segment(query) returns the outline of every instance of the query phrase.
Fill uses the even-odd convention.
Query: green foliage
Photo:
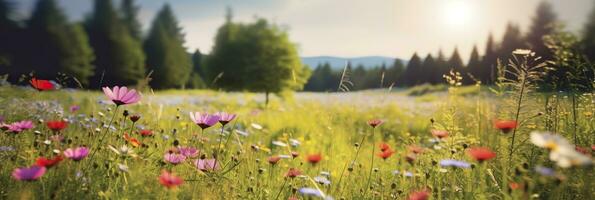
[[[339,76],[338,72],[332,70],[329,63],[325,63],[323,64],[319,64],[313,71],[307,83],[304,87],[304,90],[309,91],[335,91],[339,83]],[[350,69],[350,65],[349,66]]]
[[[399,86],[411,86],[417,84],[417,78],[420,73],[424,73],[419,69],[422,67],[422,62],[420,58],[415,52],[409,61],[405,70],[401,76],[400,77]]]
[[[482,70],[486,68],[483,68],[481,59],[478,51],[477,46],[474,46],[468,63],[466,73],[464,73],[463,78],[463,83],[466,84],[472,84],[477,82],[475,81],[481,81]]]
[[[199,49],[195,49],[197,50],[192,54],[191,58],[192,66],[192,73],[188,81],[187,86],[189,88],[199,89],[208,87],[204,81],[205,74],[203,66],[203,56]]]
[[[93,52],[88,43],[87,35],[80,25],[76,24],[69,24],[65,16],[54,0],[39,0],[35,7],[32,16],[27,23],[26,33],[29,38],[26,44],[27,51],[22,60],[27,69],[34,71],[37,77],[50,79],[55,78],[58,72],[74,77],[83,84],[89,84],[88,80],[93,74],[93,66],[91,63],[94,58]]]
[[[214,87],[226,90],[245,90],[257,92],[274,93],[279,93],[285,90],[297,90],[301,89],[310,76],[310,71],[303,66],[297,52],[295,45],[290,42],[286,31],[276,25],[268,23],[265,19],[258,19],[255,23],[245,24],[231,22],[230,16],[227,21],[218,31],[215,40],[215,44],[207,63],[209,76],[214,84]],[[220,78],[215,80],[216,76]]]
[[[123,22],[128,29],[133,38],[138,39],[136,40],[140,41],[142,37],[142,31],[141,29],[142,27],[140,23],[137,19],[137,16],[139,12],[140,8],[140,7],[134,5],[134,0],[122,0],[121,3],[121,8],[122,18]]]
[[[543,38],[544,36],[552,34],[554,32],[557,21],[557,15],[553,12],[553,7],[550,2],[545,1],[541,1],[536,10],[536,12],[532,20],[532,23],[526,37],[526,41],[529,43],[529,48],[535,52],[545,60],[552,60],[552,52],[545,46]]]
[[[152,87],[161,89],[168,88],[183,88],[186,84],[191,75],[192,67],[191,59],[183,46],[184,42],[182,33],[177,21],[169,5],[167,3],[157,15],[153,22],[148,36],[144,43],[144,48],[147,58],[146,65],[153,73],[152,81],[150,83]]]
[[[96,66],[95,75],[92,81],[93,87],[98,87],[108,85],[130,85],[137,84],[145,75],[145,56],[142,50],[140,42],[134,39],[114,8],[111,0],[95,0],[93,12],[85,21],[85,29],[89,35],[90,43],[96,56],[94,64]]]

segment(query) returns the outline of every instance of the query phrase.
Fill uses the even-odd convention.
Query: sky
[[[409,59],[414,52],[423,55],[430,53],[435,54],[440,48],[448,57],[456,46],[464,59],[468,59],[473,45],[477,45],[482,53],[488,34],[492,32],[497,41],[501,37],[508,22],[516,23],[522,27],[522,32],[527,30],[537,5],[542,0],[136,0],[141,8],[139,18],[145,31],[158,10],[167,2],[171,5],[186,35],[186,46],[190,52],[198,48],[204,53],[210,52],[216,30],[224,21],[226,7],[230,6],[233,10],[233,20],[240,22],[252,22],[257,17],[263,17],[287,28],[291,40],[297,44],[300,56],[336,56],[347,57],[372,56],[385,56]],[[579,33],[593,7],[593,0],[545,0],[552,3],[560,20],[566,24],[568,30]],[[92,0],[57,0],[72,21],[80,21],[92,11]],[[17,6],[21,17],[26,19],[37,0],[18,0]],[[114,5],[119,5],[119,0],[114,0]]]

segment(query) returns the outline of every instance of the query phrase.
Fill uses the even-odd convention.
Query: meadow
[[[513,89],[479,86],[459,87],[456,83],[435,89],[389,89],[336,93],[296,93],[283,99],[274,97],[266,107],[262,94],[188,90],[143,91],[138,93],[140,101],[119,101],[103,93],[69,89],[35,90],[29,87],[1,86],[0,93],[2,134],[0,134],[0,199],[590,199],[594,195],[592,161],[595,127],[595,97],[593,93],[582,94],[525,92],[521,100]],[[15,127],[15,121],[32,121],[32,126]],[[231,116],[216,112],[236,114],[235,118]]]

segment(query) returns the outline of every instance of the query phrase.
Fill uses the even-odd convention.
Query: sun
[[[450,26],[460,26],[464,25],[469,22],[472,16],[471,15],[471,9],[469,4],[468,3],[461,0],[453,0],[449,1],[446,1],[446,4],[444,10],[444,19],[446,24]]]

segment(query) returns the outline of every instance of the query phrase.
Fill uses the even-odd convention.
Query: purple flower
[[[176,165],[185,161],[187,157],[181,154],[173,153],[166,153],[164,156],[164,160],[169,163]]]
[[[190,112],[190,117],[195,124],[196,124],[203,129],[209,128],[210,127],[214,125],[219,121],[219,117],[216,115],[211,115],[207,113],[203,113],[197,112],[194,113]]]
[[[63,153],[66,157],[71,159],[74,161],[79,161],[85,158],[89,153],[89,149],[86,147],[79,147],[75,148],[70,148],[66,149]]]
[[[53,135],[49,137],[50,139],[51,140],[55,142],[62,142],[64,140],[64,136],[60,135]]]
[[[34,127],[33,122],[28,120],[22,120],[24,121],[15,122],[7,126],[8,130],[11,132],[15,133],[19,133],[26,130],[31,129]]]
[[[9,151],[14,151],[14,147],[10,146],[0,146],[0,152]]]
[[[180,154],[186,157],[193,158],[197,156],[198,156],[199,151],[195,148],[191,147],[178,147],[178,150]]]
[[[72,111],[73,113],[79,110],[80,110],[80,106],[76,105],[72,105],[72,107],[71,105],[69,109],[71,113]]]
[[[535,169],[536,172],[544,176],[555,176],[555,171],[553,169],[541,166],[536,166]]]
[[[457,160],[451,159],[444,159],[446,160],[442,160],[438,163],[443,167],[452,167],[465,168],[469,168],[471,165],[468,163],[464,161]]]
[[[297,191],[301,194],[305,196],[309,196],[322,197],[323,199],[324,195],[324,194],[320,191],[314,188],[303,187],[305,188],[301,188]]]
[[[237,116],[236,114],[232,114],[223,112],[220,112],[213,114],[219,118],[218,122],[219,121],[222,125],[225,125],[231,121]]]
[[[198,169],[202,171],[210,171],[217,170],[219,167],[219,163],[214,159],[199,159],[195,161],[195,164]]]
[[[134,89],[130,90],[129,91],[127,87],[120,87],[116,86],[111,89],[107,87],[103,87],[104,94],[118,106],[123,105],[129,104],[133,104],[139,101],[140,99],[140,94],[135,90]]]
[[[38,179],[45,174],[46,170],[46,167],[33,166],[32,167],[26,168],[19,168],[15,169],[12,173],[12,177],[17,180],[22,181],[33,181]]]

